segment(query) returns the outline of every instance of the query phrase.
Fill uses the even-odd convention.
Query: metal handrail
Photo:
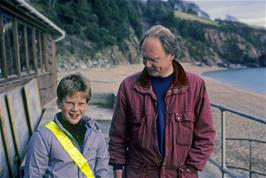
[[[245,168],[236,166],[229,165],[226,167],[230,168],[243,170],[249,172],[249,177],[252,177],[252,174],[256,174],[264,176],[266,176],[266,174],[264,173],[262,173],[255,171],[252,170],[252,148],[251,144],[254,143],[259,143],[266,144],[266,141],[259,140],[255,139],[239,138],[235,138],[231,137],[230,138],[226,138],[226,140],[237,141],[248,141],[249,145],[249,168]]]
[[[246,117],[248,119],[259,122],[265,124],[266,124],[266,118],[261,117],[249,114],[233,109],[226,106],[213,103],[211,103],[211,106],[219,109],[224,111],[228,111],[232,113],[236,114],[240,116]]]
[[[251,178],[253,173],[261,175],[266,176],[266,174],[258,172],[252,170],[252,150],[251,143],[253,142],[266,144],[266,141],[258,140],[254,139],[240,138],[226,138],[225,125],[225,112],[229,112],[244,117],[244,118],[264,124],[266,124],[266,119],[264,118],[252,115],[230,108],[226,106],[213,103],[211,103],[211,106],[220,110],[221,114],[221,164],[214,160],[215,159],[210,159],[210,163],[211,161],[216,167],[220,168],[222,174],[222,178],[224,178],[226,174],[233,178],[239,178],[244,176],[239,175],[233,171],[228,168],[232,168],[239,169],[250,172],[249,173],[249,177]],[[225,161],[226,159],[226,153],[225,155],[226,149],[226,140],[228,140],[249,141],[249,168],[245,168],[233,166],[227,166]]]

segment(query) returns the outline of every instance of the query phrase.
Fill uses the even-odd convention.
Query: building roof
[[[1,0],[1,2],[11,5],[14,8],[21,11],[24,15],[29,16],[33,18],[38,20],[38,22],[40,22],[47,27],[53,31],[58,38],[55,41],[57,42],[63,39],[64,39],[65,35],[65,31],[60,28],[50,20],[34,8],[25,1],[23,0]]]

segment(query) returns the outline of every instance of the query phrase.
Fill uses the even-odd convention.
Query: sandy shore
[[[205,78],[206,83],[211,102],[225,105],[239,110],[243,112],[260,116],[266,118],[266,95],[261,94],[244,90],[244,89],[237,88],[224,84],[218,82],[211,79]],[[78,71],[90,78],[92,85],[93,93],[102,93],[117,92],[120,83],[125,77],[138,71],[142,70],[143,66],[142,64],[135,64],[131,65],[120,65],[109,68],[79,69]],[[207,71],[222,70],[222,68],[214,67],[203,67],[193,66],[187,63],[183,63],[184,69],[193,73],[200,74]],[[60,72],[58,78],[60,78],[68,73]]]
[[[248,91],[246,90],[221,83],[208,78],[204,78],[210,98],[211,103],[221,104],[240,111],[243,112],[261,117],[266,118],[266,95]],[[125,77],[143,69],[143,65],[139,64],[135,64],[133,65],[120,65],[109,68],[79,69],[81,70],[77,70],[91,79],[93,93],[116,93],[120,83]],[[226,135],[229,137],[252,138],[266,141],[266,132],[265,125],[250,121],[229,113],[226,113]],[[248,142],[228,141],[227,144],[227,157],[226,161],[231,165],[238,165],[244,167],[248,166],[247,158],[248,156]],[[253,154],[254,158],[253,162],[255,163],[254,170],[266,173],[266,167],[265,144],[252,144],[254,152]],[[218,159],[220,156],[220,112],[214,108],[213,113],[213,118],[216,129],[217,130],[216,147],[214,151],[213,157]],[[217,70],[222,70],[222,68],[214,67],[203,67],[193,66],[187,63],[183,63],[184,70],[201,75],[203,72]],[[57,75],[59,79],[66,74],[61,72]]]

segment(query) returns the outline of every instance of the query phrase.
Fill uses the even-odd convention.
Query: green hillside
[[[211,25],[219,27],[219,24],[217,22],[210,20],[198,17],[198,16],[182,12],[178,11],[175,11],[175,17],[178,18],[185,20],[192,21],[196,21],[207,25]]]
[[[266,30],[251,27],[245,24],[222,21],[213,21],[200,18],[194,15],[175,11],[172,3],[155,0],[148,0],[146,3],[138,0],[63,0],[53,1],[31,0],[30,2],[34,7],[47,16],[60,27],[66,31],[67,35],[63,41],[57,44],[58,48],[58,62],[72,62],[77,60],[81,60],[86,63],[92,61],[103,60],[113,64],[123,63],[127,62],[132,63],[138,62],[138,43],[143,31],[152,25],[161,24],[169,28],[175,33],[179,40],[180,44],[180,51],[179,60],[205,65],[217,65],[227,67],[233,67],[241,65],[254,67],[259,66],[266,66]]]

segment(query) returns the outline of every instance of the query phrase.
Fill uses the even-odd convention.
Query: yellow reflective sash
[[[50,121],[46,126],[49,130],[51,130],[54,134],[65,150],[74,161],[83,173],[88,178],[94,178],[93,174],[91,170],[87,161],[77,148],[76,148],[68,137],[58,126],[54,121]]]

